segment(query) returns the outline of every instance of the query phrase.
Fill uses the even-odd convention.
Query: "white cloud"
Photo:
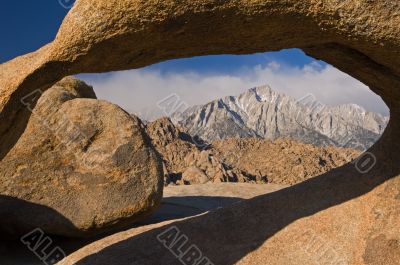
[[[187,105],[203,104],[220,97],[239,94],[252,87],[268,84],[274,89],[295,97],[300,98],[309,93],[314,94],[317,99],[323,103],[333,105],[349,103],[356,103],[371,111],[387,114],[388,110],[381,98],[372,92],[368,87],[346,74],[329,65],[323,66],[316,62],[300,67],[280,65],[277,61],[264,66],[259,65],[252,68],[240,69],[237,75],[219,74],[203,74],[194,72],[172,73],[163,74],[157,71],[143,69],[109,73],[104,76],[84,75],[80,77],[90,84],[94,86],[98,98],[113,102],[130,112],[137,113],[148,119],[164,115],[157,106],[157,102],[167,97],[173,93],[177,94]]]

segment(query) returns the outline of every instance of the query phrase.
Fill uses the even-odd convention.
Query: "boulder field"
[[[360,152],[353,149],[342,148],[331,146],[317,146],[286,138],[271,140],[256,138],[232,138],[208,143],[193,139],[185,129],[178,125],[174,125],[170,119],[165,117],[146,124],[146,130],[154,146],[163,159],[165,185],[183,185],[226,182],[255,183],[263,184],[268,183],[287,185],[292,185],[302,182],[307,179],[320,175],[354,160],[359,156]]]

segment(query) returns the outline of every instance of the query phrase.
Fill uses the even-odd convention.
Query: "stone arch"
[[[393,117],[400,94],[397,88],[400,82],[399,23],[399,3],[383,1],[341,1],[337,0],[321,1],[312,0],[302,1],[291,0],[281,1],[272,0],[238,1],[201,0],[191,1],[120,1],[78,0],[65,19],[54,41],[35,52],[15,59],[0,66],[0,134],[2,138],[0,157],[4,156],[14,143],[25,126],[29,113],[23,110],[19,101],[21,97],[38,88],[45,90],[64,76],[86,72],[100,72],[138,68],[164,60],[200,55],[230,53],[239,54],[270,51],[295,47],[303,49],[308,55],[328,62],[363,82],[383,98],[391,110]]]
[[[377,1],[361,0],[349,1],[331,0],[327,1],[315,0],[298,1],[294,0],[231,0],[227,1],[215,0],[148,0],[78,0],[65,19],[55,40],[37,51],[0,65],[0,159],[8,152],[23,131],[29,117],[29,112],[23,108],[20,99],[36,89],[45,90],[64,76],[86,72],[101,72],[137,68],[161,61],[176,58],[223,53],[240,54],[269,51],[295,47],[300,48],[309,55],[328,62],[366,84],[385,101],[391,111],[391,120],[382,138],[370,151],[376,156],[378,163],[368,174],[361,174],[355,170],[353,165],[347,165],[334,173],[309,182],[294,190],[293,195],[317,187],[333,198],[328,202],[322,202],[313,210],[309,208],[298,214],[296,219],[336,206],[360,197],[354,205],[365,208],[365,217],[371,219],[366,229],[354,235],[352,243],[359,242],[364,246],[352,253],[350,264],[359,264],[360,260],[372,264],[379,264],[378,256],[387,256],[394,262],[393,240],[399,240],[399,227],[388,228],[381,220],[371,220],[373,208],[389,214],[394,205],[400,206],[397,193],[400,188],[398,143],[397,138],[400,133],[400,91],[400,3],[393,1]],[[276,197],[260,198],[257,203],[276,202]],[[304,225],[312,225],[323,217],[305,220]],[[346,215],[340,210],[330,210],[337,214],[337,219]],[[332,192],[330,185],[335,185],[340,191]],[[248,205],[244,212],[257,209]],[[362,225],[360,220],[356,220],[356,225]],[[321,232],[329,225],[322,225]],[[335,238],[337,244],[342,239]],[[226,264],[240,258],[236,257]]]

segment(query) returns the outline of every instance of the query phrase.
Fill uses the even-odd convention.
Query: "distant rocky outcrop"
[[[174,113],[171,119],[181,126],[187,129],[190,134],[195,135],[208,141],[221,140],[231,138],[256,137],[268,139],[276,139],[282,137],[287,137],[316,145],[332,145],[363,150],[373,145],[380,137],[387,125],[388,118],[376,113],[368,112],[358,105],[352,104],[336,106],[326,106],[316,101],[311,97],[298,100],[273,90],[268,85],[251,89],[241,95],[222,98],[201,106],[190,107],[182,113]]]
[[[291,185],[296,184],[308,179],[322,174],[356,159],[362,153],[353,149],[330,146],[326,147],[312,145],[289,139],[266,140],[257,138],[232,139],[213,141],[213,147],[220,156],[225,157],[225,162],[240,170],[246,172],[250,175],[264,177],[268,183]]]
[[[132,117],[117,106],[104,101],[97,100],[92,88],[77,79],[67,77],[43,94],[33,112],[25,131],[15,146],[0,163],[0,234],[11,237],[20,236],[36,228],[40,228],[51,234],[76,237],[90,236],[124,226],[148,215],[160,202],[162,195],[162,169],[161,162],[145,134],[141,121],[137,117]],[[38,90],[36,96],[42,94]],[[24,103],[29,107],[29,101]]]
[[[199,139],[194,139],[181,128],[175,126],[169,118],[162,118],[148,124],[146,130],[157,150],[163,158],[166,184],[191,184],[213,182],[247,182],[252,181],[252,177],[246,173],[236,169],[225,163],[222,157],[215,156],[214,150],[204,142],[199,142]]]
[[[147,131],[153,143],[163,158],[165,170],[165,184],[203,184],[209,182],[236,182],[259,183],[272,183],[288,185],[292,185],[329,171],[355,159],[361,153],[352,149],[340,148],[331,146],[327,147],[319,147],[289,139],[268,140],[257,138],[232,139],[221,140],[208,144],[198,139],[194,139],[181,128],[176,126],[167,118],[162,118],[148,124]]]

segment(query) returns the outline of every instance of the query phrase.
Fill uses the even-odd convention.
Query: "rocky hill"
[[[346,163],[357,157],[359,152],[355,150],[335,147],[319,147],[289,139],[279,139],[275,141],[257,138],[235,139],[220,140],[208,145],[204,143],[200,146],[198,140],[193,138],[181,128],[174,125],[169,118],[163,118],[147,124],[147,131],[155,147],[163,158],[166,184],[195,184],[213,182],[238,182],[271,183],[292,185],[321,174]]]
[[[147,131],[156,149],[161,155],[163,159],[164,165],[165,181],[166,185],[173,183],[176,184],[203,184],[209,182],[247,182],[252,181],[252,176],[247,175],[247,173],[233,168],[229,165],[225,163],[221,157],[216,156],[215,151],[211,148],[200,148],[195,144],[195,140],[181,128],[177,127],[167,118],[162,118],[147,125]]]
[[[356,158],[361,152],[352,149],[329,146],[325,147],[307,144],[294,140],[281,138],[276,140],[268,140],[255,138],[233,139],[214,141],[212,145],[219,155],[225,158],[227,163],[251,175],[266,177],[269,183],[292,185],[329,171],[334,168],[341,166]]]
[[[251,89],[241,95],[228,97],[216,100],[204,105],[191,107],[181,113],[176,113],[171,117],[174,122],[187,129],[191,135],[196,135],[208,141],[232,138],[255,137],[269,139],[274,139],[285,137],[296,139],[303,142],[315,145],[346,147],[361,150],[367,149],[379,138],[386,126],[388,118],[376,113],[368,112],[358,105],[352,104],[336,106],[327,106],[315,101],[311,96],[298,100],[273,90],[268,85]]]

